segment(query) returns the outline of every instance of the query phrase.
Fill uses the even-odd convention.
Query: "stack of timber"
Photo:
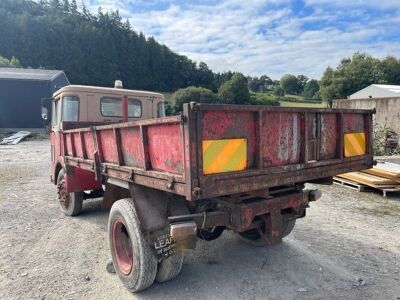
[[[334,182],[341,185],[355,189],[361,192],[370,191],[374,189],[382,192],[385,198],[388,192],[400,192],[400,165],[391,163],[383,162],[385,163],[378,163],[375,167],[358,172],[345,173],[334,177]]]

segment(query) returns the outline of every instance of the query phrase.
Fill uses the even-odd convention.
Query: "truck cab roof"
[[[53,94],[54,99],[62,93],[68,92],[87,92],[94,93],[109,94],[125,96],[123,95],[130,96],[155,97],[153,98],[163,98],[163,94],[151,92],[146,91],[134,90],[115,88],[105,87],[90,86],[78,85],[70,85],[62,88]]]

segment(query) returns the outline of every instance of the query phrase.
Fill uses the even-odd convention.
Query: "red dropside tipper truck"
[[[183,249],[194,249],[197,238],[212,240],[218,238],[224,230],[231,230],[239,235],[243,240],[256,246],[277,244],[292,231],[297,218],[303,218],[308,204],[321,196],[318,190],[304,190],[304,182],[331,177],[337,174],[370,168],[373,164],[372,141],[372,116],[374,112],[370,110],[344,110],[295,108],[241,105],[215,105],[192,103],[184,104],[182,116],[164,117],[164,100],[161,94],[123,89],[80,86],[67,86],[58,91],[53,97],[51,141],[51,180],[56,184],[60,206],[65,214],[73,216],[79,214],[84,199],[103,196],[103,206],[111,207],[108,225],[109,246],[116,273],[129,290],[136,292],[150,287],[154,281],[163,282],[176,277],[182,268]]]

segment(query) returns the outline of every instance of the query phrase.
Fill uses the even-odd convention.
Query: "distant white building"
[[[400,85],[389,85],[377,84],[373,84],[349,96],[348,99],[361,99],[372,98],[393,97],[400,97]]]

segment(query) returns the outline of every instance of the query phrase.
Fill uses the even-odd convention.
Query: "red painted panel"
[[[301,137],[302,119],[300,113],[284,112],[264,112],[262,119],[262,135],[261,133],[262,143],[263,165],[264,167],[300,163],[301,143]]]
[[[142,149],[142,144],[141,140],[139,127],[133,127],[128,128],[121,128],[120,130],[121,142],[121,146],[124,163],[124,165],[141,168],[144,168],[144,157]]]
[[[72,133],[74,142],[76,156],[80,158],[83,158],[83,153],[82,144],[80,138],[79,132],[77,133]]]
[[[70,157],[71,156],[73,155],[72,148],[71,138],[72,138],[70,133],[66,134],[65,138],[66,138],[67,153]]]
[[[201,139],[204,140],[226,139],[237,138],[247,138],[247,169],[254,167],[257,146],[256,139],[256,120],[254,112],[228,111],[207,111],[203,113],[202,124],[203,128],[201,134]]]
[[[364,132],[364,116],[361,114],[355,114],[347,113],[349,114],[344,114],[343,119],[343,125],[344,133],[360,132]]]
[[[92,132],[84,132],[84,139],[85,147],[88,158],[93,160],[94,158],[95,147],[94,143],[93,134]]]
[[[102,184],[101,181],[97,181],[96,182],[94,173],[86,170],[75,167],[73,167],[72,170],[71,174],[67,174],[66,179],[66,183],[67,191],[70,192],[80,192],[86,190],[92,190],[96,189],[101,188]]]
[[[338,133],[337,114],[321,114],[321,139],[320,158],[321,160],[335,158],[337,155],[337,148],[340,143]]]
[[[184,166],[184,162],[182,142],[182,136],[180,126],[179,124],[170,125],[162,124],[160,125],[155,125],[147,127],[147,133],[149,157],[152,168],[158,170],[181,174],[183,173]]]
[[[103,157],[103,161],[110,163],[113,163],[118,164],[117,144],[115,139],[113,130],[101,130],[100,133],[100,137],[101,149]]]

